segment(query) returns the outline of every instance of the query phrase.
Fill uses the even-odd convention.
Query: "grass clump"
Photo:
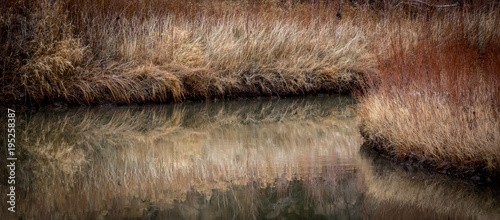
[[[361,102],[359,112],[362,119],[362,132],[367,140],[384,153],[401,161],[411,161],[443,172],[490,181],[494,178],[498,178],[500,169],[500,88],[500,60],[498,54],[500,47],[498,26],[500,17],[492,10],[471,11],[453,10],[446,14],[433,14],[430,18],[418,19],[418,23],[401,22],[398,30],[414,30],[416,41],[404,41],[403,32],[391,31],[386,49],[387,53],[379,56],[378,78],[372,82],[378,82],[378,89],[367,89],[366,95],[359,98]]]
[[[62,5],[57,3],[52,4],[47,1],[38,2],[8,1],[2,8],[1,13],[4,15],[0,18],[2,33],[2,51],[1,55],[2,61],[2,95],[0,102],[5,103],[11,101],[22,101],[27,99],[42,100],[46,97],[65,97],[69,96],[68,87],[65,83],[66,79],[76,78],[81,70],[77,67],[82,60],[85,49],[80,43],[79,39],[75,38],[71,31],[71,25],[64,21],[68,17],[63,11]]]
[[[42,104],[56,102],[63,102],[74,104],[131,103],[181,101],[187,99],[205,99],[244,96],[281,96],[311,94],[322,92],[347,92],[365,73],[373,70],[375,65],[366,30],[353,19],[339,20],[330,13],[336,10],[334,4],[286,3],[278,1],[243,2],[212,1],[208,2],[188,1],[146,1],[132,4],[122,0],[106,1],[97,0],[87,1],[19,1],[11,0],[2,6],[3,16],[0,21],[4,45],[2,75],[2,103]]]

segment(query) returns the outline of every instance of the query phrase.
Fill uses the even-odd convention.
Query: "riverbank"
[[[445,15],[436,14],[421,20],[417,23],[403,22],[395,29],[397,34],[389,36],[392,46],[385,55],[379,57],[379,66],[377,72],[377,89],[369,88],[359,99],[358,113],[362,119],[361,132],[369,145],[381,153],[401,163],[416,164],[425,168],[482,182],[498,181],[500,174],[500,85],[500,43],[499,18],[498,13],[483,11],[470,12],[464,11],[453,11]],[[401,33],[413,31],[416,42],[407,42]]]
[[[202,3],[195,1],[149,1],[133,4],[122,1],[76,1],[9,1],[3,6],[1,23],[4,43],[2,57],[4,62],[0,103],[20,103],[30,105],[44,105],[56,102],[89,105],[112,103],[118,104],[180,102],[187,100],[196,100],[264,96],[288,96],[324,93],[348,93],[352,87],[359,87],[360,79],[375,68],[375,61],[369,49],[369,40],[365,30],[352,18],[339,19],[328,15],[334,11],[334,5],[315,6],[308,4],[282,4],[274,1],[244,2],[211,1]]]
[[[176,1],[151,0],[132,4],[121,0],[24,1],[8,0],[0,8],[0,24],[2,44],[0,105],[45,106],[60,103],[64,105],[88,105],[161,103],[266,96],[290,96],[326,93],[348,93],[356,90],[359,104],[358,109],[365,139],[390,157],[400,160],[412,159],[441,171],[464,174],[471,173],[468,177],[488,179],[500,173],[500,48],[500,23],[499,6],[487,1],[470,4],[452,4],[432,5],[415,1],[404,2],[375,1],[371,4],[305,1],[196,1],[192,0]]]

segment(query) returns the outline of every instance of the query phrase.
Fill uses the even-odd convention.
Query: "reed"
[[[415,19],[417,22],[400,22],[398,27],[386,26],[389,33],[384,53],[378,56],[379,64],[377,78],[370,81],[373,86],[366,90],[366,95],[360,98],[359,113],[362,118],[362,131],[367,141],[386,154],[403,161],[413,161],[433,169],[457,175],[490,181],[498,176],[500,169],[500,120],[499,116],[500,106],[500,60],[497,52],[500,47],[498,23],[500,18],[493,7],[492,9],[475,11],[453,10],[445,14],[434,13],[428,17]],[[412,36],[412,41],[404,34],[407,30]]]
[[[331,15],[340,7],[333,4],[283,3],[276,1],[242,2],[212,1],[143,1],[133,4],[123,0],[107,1],[98,0],[86,1],[21,1],[11,0],[2,5],[2,16],[0,22],[3,32],[4,51],[1,55],[4,62],[2,80],[3,85],[1,103],[47,104],[59,101],[74,104],[130,103],[181,101],[187,99],[206,99],[248,96],[282,96],[312,94],[322,92],[346,92],[362,78],[364,72],[373,71],[375,59],[369,48],[369,40],[363,27],[347,15],[341,21]]]

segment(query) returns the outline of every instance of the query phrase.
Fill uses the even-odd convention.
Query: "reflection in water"
[[[363,159],[360,163],[361,167],[360,169],[366,184],[366,194],[374,198],[372,206],[378,209],[375,213],[376,218],[384,219],[388,216],[394,216],[394,213],[400,213],[404,211],[413,210],[427,215],[426,217],[422,216],[416,216],[417,219],[443,219],[443,215],[450,219],[500,219],[500,189],[492,187],[484,187],[470,185],[463,181],[458,180],[445,176],[441,176],[416,170],[411,167],[395,164],[377,155],[363,146],[362,151]]]
[[[360,156],[359,151],[362,141],[357,129],[357,118],[350,109],[354,101],[347,97],[317,97],[275,100],[258,100],[217,103],[123,107],[79,108],[60,112],[45,111],[18,116],[18,137],[19,171],[16,175],[18,199],[15,216],[6,211],[7,203],[2,203],[0,216],[42,219],[145,218],[201,219],[282,218],[339,218],[346,219],[411,217],[418,213],[428,213],[432,217],[468,217],[488,219],[499,217],[497,191],[475,191],[459,184],[448,184],[443,178],[396,169],[368,156]],[[458,201],[453,205],[445,204],[447,200]],[[6,192],[5,180],[0,186]],[[3,147],[7,140],[0,139]],[[2,163],[2,176],[6,171]]]

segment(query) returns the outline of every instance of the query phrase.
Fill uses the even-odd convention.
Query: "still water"
[[[116,107],[98,107],[42,110],[35,113],[18,114],[16,136],[18,160],[16,170],[16,213],[9,213],[6,192],[0,210],[1,219],[258,219],[500,219],[500,194],[498,189],[471,185],[464,182],[394,164],[361,148],[363,141],[358,131],[359,119],[354,113],[355,101],[348,96],[324,96],[318,97],[232,101],[228,102]],[[7,160],[1,159],[1,190],[7,192]],[[2,146],[6,146],[6,138],[0,138]],[[2,159],[7,157],[2,149]]]

